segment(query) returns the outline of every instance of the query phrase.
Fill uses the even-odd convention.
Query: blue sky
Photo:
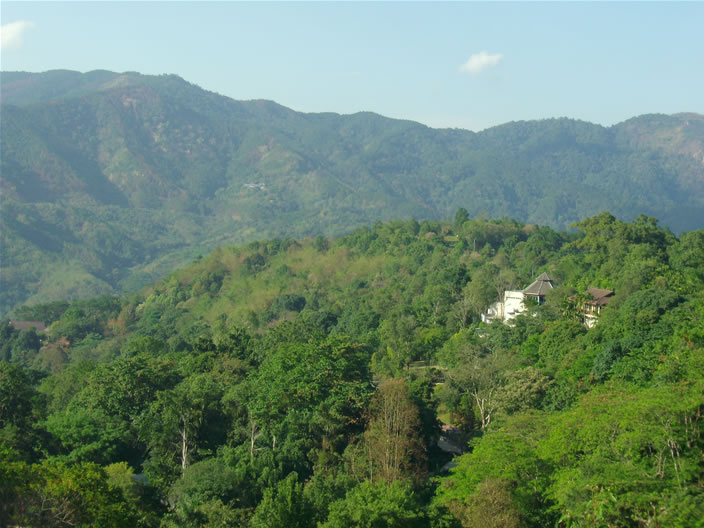
[[[3,0],[0,6],[2,25],[2,70],[44,71],[51,69],[134,71],[150,74],[174,73],[204,88],[238,99],[270,99],[299,111],[351,113],[370,110],[386,116],[419,121],[433,127],[454,127],[478,130],[510,121],[564,116],[610,125],[644,113],[704,112],[704,2],[646,2],[606,3],[554,2],[484,3],[462,2],[281,2],[15,2]]]

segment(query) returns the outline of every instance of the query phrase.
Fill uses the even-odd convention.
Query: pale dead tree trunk
[[[492,397],[493,389],[488,391],[488,394],[482,395],[478,389],[474,387],[473,396],[475,401],[480,412],[481,424],[481,429],[484,430],[488,427],[491,422],[492,414],[494,409]]]
[[[666,430],[665,447],[669,451],[677,481],[679,487],[682,487],[682,483],[680,477],[680,472],[682,468],[680,457],[681,456],[680,445],[676,438],[677,435],[674,433],[671,420],[661,415],[659,418]],[[685,445],[688,439],[688,424],[687,415],[685,414],[683,418],[685,429]]]
[[[180,432],[181,444],[181,462],[182,472],[183,474],[189,465],[189,454],[188,431],[188,421],[186,415],[181,415],[181,419],[182,425]]]
[[[680,460],[680,452],[678,443],[674,439],[669,439],[665,442],[670,451],[671,457],[673,464],[677,480],[678,486],[682,488],[682,484],[680,480],[680,471],[681,467]]]
[[[702,431],[701,428],[700,423],[702,419],[702,411],[704,410],[704,406],[700,406],[690,414],[685,414],[684,418],[685,430],[685,440],[687,448],[691,448],[700,439]]]
[[[257,430],[256,422],[252,421],[251,423],[250,442],[250,459],[253,459],[255,449],[255,445],[256,439],[260,437],[262,433]]]
[[[501,384],[499,374],[500,370],[497,365],[497,358],[493,352],[483,355],[478,351],[474,351],[464,364],[452,371],[446,372],[446,378],[457,388],[459,393],[472,399],[478,411],[482,430],[486,429],[492,421],[493,413],[497,406],[494,394]]]
[[[661,449],[658,453],[656,461],[656,466],[654,478],[664,479],[665,474],[664,449]]]

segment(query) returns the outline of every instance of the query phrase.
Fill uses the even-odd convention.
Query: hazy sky
[[[0,2],[2,25],[2,70],[34,71],[54,69],[132,71],[151,74],[174,73],[204,88],[238,99],[270,99],[299,111],[350,113],[369,110],[391,117],[412,119],[434,127],[456,127],[477,130],[514,120],[566,116],[609,125],[643,113],[704,112],[704,2],[591,3],[353,2],[270,3],[266,2]]]

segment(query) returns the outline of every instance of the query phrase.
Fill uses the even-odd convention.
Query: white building
[[[497,320],[507,323],[521,313],[525,311],[525,299],[530,298],[534,299],[538,305],[542,304],[548,291],[554,287],[554,280],[546,273],[542,273],[536,280],[523,290],[505,290],[503,301],[498,301],[494,303],[488,308],[487,312],[481,315],[481,320],[486,323]]]

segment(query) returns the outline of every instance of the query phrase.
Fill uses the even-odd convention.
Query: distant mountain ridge
[[[506,216],[529,222],[561,228],[605,209],[627,220],[642,212],[656,217],[676,231],[704,228],[704,116],[694,113],[639,116],[609,128],[564,118],[506,124],[479,132],[439,129],[364,112],[351,115],[299,113],[269,101],[237,101],[200,88],[174,75],[153,76],[103,71],[84,73],[61,70],[42,73],[1,72],[0,99],[2,106],[2,313],[19,303],[109,293],[137,287],[219,245],[277,236],[336,235],[374,220],[401,217],[438,219],[450,217],[458,207],[465,207],[471,215]]]

